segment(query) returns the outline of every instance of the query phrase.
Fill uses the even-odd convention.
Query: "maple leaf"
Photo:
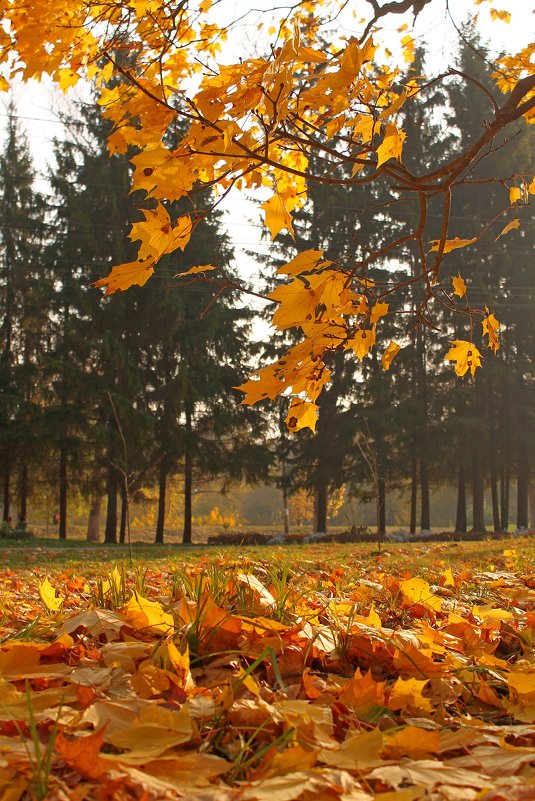
[[[152,601],[143,597],[134,591],[128,603],[120,610],[126,617],[130,625],[137,630],[143,632],[150,632],[160,634],[170,634],[174,629],[174,623],[172,615],[165,612],[157,601]]]
[[[199,266],[194,266],[183,272],[175,274],[173,277],[176,278],[180,278],[191,275],[195,275],[219,269],[215,266],[211,265],[201,265]]]
[[[38,586],[39,594],[46,608],[50,611],[58,611],[61,607],[63,600],[55,595],[57,591],[52,587],[47,577]]]
[[[498,337],[501,327],[500,323],[493,314],[489,314],[487,308],[487,313],[482,321],[483,335],[488,335],[488,347],[490,347],[495,354],[499,348],[499,341]]]
[[[393,360],[398,353],[401,349],[399,345],[395,341],[391,341],[382,356],[381,362],[382,366],[385,371],[389,370]]]
[[[512,230],[520,228],[520,221],[516,217],[507,224],[496,238],[495,242],[500,238],[508,233]]]
[[[375,344],[375,326],[372,326],[372,328],[367,330],[359,330],[352,338],[347,341],[345,347],[352,350],[360,361],[363,359]]]
[[[115,266],[107,276],[94,282],[93,286],[98,287],[105,287],[105,295],[110,295],[120,291],[124,291],[135,285],[142,287],[154,273],[154,268],[153,266],[155,262],[153,258],[146,258],[146,259]]]
[[[291,217],[286,207],[283,197],[278,192],[271,198],[260,206],[265,212],[265,222],[270,230],[273,240],[282,229],[286,228],[294,239],[295,238],[292,223]]]
[[[315,431],[318,415],[318,405],[295,397],[292,401],[285,421],[290,431],[296,432],[303,428],[308,427],[314,432]]]
[[[318,250],[310,249],[301,252],[287,263],[278,268],[277,273],[294,276],[314,270],[323,257],[323,250]]]
[[[376,323],[379,319],[387,314],[389,308],[389,304],[385,302],[377,302],[372,308],[370,314],[370,323],[372,324]]]
[[[383,141],[377,149],[377,166],[379,167],[391,158],[400,160],[404,141],[406,137],[405,133],[397,128],[394,124],[388,123]]]
[[[462,239],[458,237],[445,240],[443,252],[446,254],[456,249],[468,246],[476,242],[479,237],[475,237],[471,239]],[[430,252],[434,251],[438,251],[440,244],[440,240],[430,240],[431,245]]]
[[[481,366],[481,355],[477,348],[471,342],[459,340],[450,341],[453,346],[445,356],[445,360],[456,362],[455,371],[458,376],[464,376],[469,370],[473,377],[477,368]]]
[[[463,278],[460,273],[456,276],[452,277],[453,291],[455,295],[457,295],[461,298],[466,294],[467,288],[465,282]]]

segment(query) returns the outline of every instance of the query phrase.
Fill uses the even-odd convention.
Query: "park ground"
[[[477,542],[387,544],[379,554],[374,544],[319,544],[270,547],[220,547],[135,544],[132,548],[38,541],[0,549],[0,800],[5,801],[54,800],[181,799],[192,801],[366,801],[377,798],[383,801],[529,801],[535,798],[535,538],[510,538]]]

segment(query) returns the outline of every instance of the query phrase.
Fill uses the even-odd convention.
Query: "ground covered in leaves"
[[[113,550],[63,553],[29,550],[4,555],[7,566],[0,574],[0,801],[46,799],[83,801],[185,799],[189,801],[418,801],[528,801],[535,798],[535,541],[525,538],[516,542],[395,546],[379,557],[370,546],[322,545],[269,549],[156,552],[159,558],[135,557],[133,563]]]

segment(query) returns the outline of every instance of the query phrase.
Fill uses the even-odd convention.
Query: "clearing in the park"
[[[508,801],[533,799],[535,784],[535,606],[534,541],[528,538],[495,542],[393,545],[380,556],[370,545],[318,545],[247,549],[226,548],[160,549],[151,557],[140,545],[133,563],[108,549],[49,550],[29,547],[9,550],[0,580],[2,619],[0,654],[0,797],[5,801],[34,798],[77,801],[183,799],[190,801],[418,801]]]

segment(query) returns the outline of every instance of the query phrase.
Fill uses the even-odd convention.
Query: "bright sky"
[[[84,98],[83,88],[71,90],[66,100],[47,78],[41,84],[33,83],[16,87],[14,93],[21,124],[28,134],[35,165],[39,175],[39,188],[45,191],[47,166],[52,160],[52,143],[54,138],[64,136],[63,129],[56,116],[58,110],[69,101]],[[450,18],[446,0],[436,0],[418,16],[414,34],[418,41],[426,42],[429,55],[428,72],[430,76],[446,70],[453,63],[457,39],[454,23],[460,27],[465,20],[468,9],[473,10],[474,4],[465,0],[449,0]],[[532,0],[500,0],[490,3],[484,1],[479,7],[480,29],[489,42],[492,53],[510,49],[517,50],[529,43],[535,36],[535,9]],[[242,275],[258,281],[258,265],[247,256],[245,250],[268,253],[269,241],[260,239],[261,215],[257,202],[250,201],[235,192],[225,200],[226,224],[236,252],[236,262]],[[235,60],[237,53],[254,52],[258,47],[258,21],[266,16],[261,11],[273,7],[273,0],[256,0],[255,7],[240,23],[224,56],[225,61]],[[354,0],[348,4],[348,11],[340,18],[341,32],[347,36],[358,34],[361,30],[350,11],[353,7],[366,8],[362,0]],[[216,8],[224,10],[225,18],[243,16],[243,0],[223,0]],[[490,21],[489,6],[511,12],[512,16],[510,25],[500,21]],[[391,48],[396,30],[403,22],[412,23],[412,13],[402,17],[393,17],[391,21],[392,38],[390,42],[387,32],[385,42]],[[285,14],[281,3],[273,19],[278,20]],[[261,42],[265,41],[267,33],[263,32]]]

